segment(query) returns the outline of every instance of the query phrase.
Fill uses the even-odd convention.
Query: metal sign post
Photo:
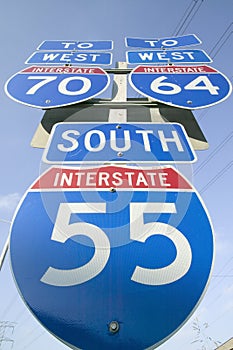
[[[126,74],[114,74],[112,97],[111,102],[116,102],[125,103],[127,100],[127,78]],[[127,110],[125,109],[120,108],[112,109],[110,107],[108,121],[111,122],[126,122],[127,120]],[[117,62],[117,67],[119,70],[128,68],[127,67],[127,63],[125,62]]]

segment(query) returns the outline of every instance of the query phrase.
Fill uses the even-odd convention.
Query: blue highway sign
[[[126,52],[126,57],[127,63],[132,64],[137,64],[160,63],[165,64],[172,63],[208,63],[212,61],[208,55],[202,50],[181,50],[177,51],[171,50],[152,50],[150,51],[132,51]]]
[[[112,62],[112,53],[100,52],[90,52],[56,51],[36,51],[27,59],[26,64],[41,64],[39,63],[48,64],[63,64],[68,63],[72,64],[95,65],[110,65]]]
[[[174,37],[161,38],[157,39],[156,38],[152,39],[132,38],[127,38],[125,39],[126,45],[127,47],[138,48],[147,48],[152,49],[169,48],[182,47],[186,46],[193,45],[201,44],[201,42],[196,35],[192,34],[188,35],[186,35]]]
[[[120,163],[124,162],[129,163],[167,163],[194,162],[196,158],[188,137],[182,125],[173,123],[139,123],[135,124],[127,123],[122,124],[100,123],[57,123],[53,128],[43,156],[43,161],[47,163],[59,164],[98,163],[103,163],[109,161],[116,163]]]
[[[54,40],[46,40],[41,43],[37,49],[38,50],[43,50],[54,51],[52,50],[63,51],[65,50],[70,51],[77,50],[79,51],[84,50],[82,51],[89,50],[101,51],[112,50],[113,48],[113,41],[107,40],[109,41],[84,41]]]
[[[107,88],[110,82],[110,78],[106,72],[100,68],[87,68],[59,66],[32,66],[21,71],[12,76],[5,84],[5,91],[8,96],[17,102],[34,107],[46,109],[69,105],[81,102],[97,96]]]
[[[11,229],[10,248],[11,265],[15,280],[21,295],[31,312],[48,331],[74,349],[94,350],[142,350],[156,347],[173,335],[190,317],[201,300],[208,284],[212,268],[214,245],[212,228],[208,214],[199,195],[188,181],[172,167],[156,167],[144,169],[109,165],[97,168],[73,167],[53,167],[39,177],[25,194],[15,214]]]
[[[138,66],[129,74],[129,81],[132,87],[138,92],[157,101],[164,103],[168,105],[190,109],[196,109],[210,106],[222,102],[231,94],[232,88],[230,81],[221,73],[215,69],[206,65],[201,66]]]
[[[79,64],[81,63],[87,65],[110,65],[112,62],[112,53],[94,52],[78,52],[56,51],[36,51],[27,59],[26,64],[37,64],[41,63],[46,64],[62,64],[68,63],[75,64]]]

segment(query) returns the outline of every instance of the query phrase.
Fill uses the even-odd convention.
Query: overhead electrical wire
[[[228,32],[228,35],[223,42],[216,52],[212,57],[214,58],[218,53],[223,46],[228,40],[232,34],[233,32],[232,30],[229,34]]]
[[[45,331],[43,331],[35,337],[28,343],[22,348],[23,349],[21,350],[26,349],[32,344],[36,341],[42,336],[45,334]],[[33,333],[35,329],[34,330],[29,333],[31,334]]]
[[[216,52],[212,55],[212,58],[215,58],[224,45],[228,40],[232,34],[233,30],[230,31],[227,36],[221,44],[221,42],[224,37],[230,29],[232,27],[233,23],[232,21],[225,30],[212,49],[209,53],[210,56],[214,51],[217,48]],[[207,111],[203,111],[203,112],[199,117],[199,122],[209,111],[208,109]],[[233,77],[232,75],[231,78],[228,80],[232,81]],[[221,45],[218,47],[219,43]]]
[[[197,2],[197,0],[188,13],[191,5],[189,6],[181,20],[182,24],[179,23],[180,26],[176,33],[177,36],[180,33],[184,33],[184,31],[191,22],[195,15],[199,9],[201,4],[199,6],[193,14],[191,18],[190,18],[192,11],[194,11]],[[232,25],[232,22],[225,30],[209,54],[213,53],[213,59],[218,54],[224,45],[229,39],[232,34],[232,29],[229,33],[229,31]],[[195,174],[199,173],[210,160],[232,139],[232,132],[226,136],[222,143],[217,147],[215,149],[203,163],[198,167],[194,173]],[[230,169],[233,164],[233,162],[231,161],[218,173],[201,189],[200,193],[204,192],[218,180]],[[217,274],[216,277],[221,277],[221,280],[224,280],[225,277],[231,277],[232,275],[228,273],[223,274]],[[224,271],[226,266],[230,263],[233,257],[231,257],[223,267],[220,273]],[[199,119],[199,120],[203,118],[209,111],[204,111]],[[189,17],[189,21],[185,28],[183,28],[188,19]],[[181,32],[182,27],[183,31]],[[232,80],[232,76],[231,78],[230,80]],[[219,280],[218,283],[219,286]],[[213,321],[216,322],[216,320]],[[178,25],[176,28],[177,29]]]
[[[188,13],[190,8],[190,6],[191,8],[194,1],[196,3],[198,0],[192,0],[191,2],[184,13],[181,19],[177,25],[172,35],[176,35],[175,36],[179,34],[180,27],[181,29],[183,25],[182,23],[184,23],[186,18],[190,15]],[[189,11],[192,12],[192,9]],[[194,5],[195,8],[195,3]]]
[[[223,141],[221,141],[219,145],[213,150],[207,158],[207,159],[202,162],[194,171],[194,175],[197,175],[203,167],[205,167],[212,158],[230,141],[233,137],[233,131],[232,131],[226,136]]]
[[[222,298],[223,296],[224,298],[224,293],[217,295],[211,302],[207,304],[206,308],[209,309],[211,305],[215,304],[216,306],[216,301]],[[214,323],[224,315],[222,314],[228,313],[233,306],[230,306],[232,307],[226,310],[221,314],[217,318],[210,322],[210,324],[213,324]],[[231,287],[231,284],[228,284],[227,288],[228,286],[228,288]],[[215,288],[211,288],[211,292],[213,289]],[[223,279],[226,277],[222,278]],[[217,287],[219,284],[218,282],[218,284]]]
[[[233,160],[231,161],[219,172],[198,192],[201,194],[203,193],[219,179],[224,175],[225,175],[227,171],[231,168],[233,164]]]
[[[217,287],[219,286],[219,282],[223,281],[225,277],[223,276],[226,275],[230,275],[231,272],[233,268],[230,266],[228,266],[229,264],[233,262],[233,256],[231,256],[225,263],[217,273],[212,275],[212,277],[218,277],[222,279],[220,280],[218,279],[216,283],[211,287],[211,292]],[[225,274],[222,273],[225,271]]]
[[[195,17],[201,6],[204,1],[205,0],[201,0],[201,3],[200,1],[199,5],[195,11],[192,15],[185,27],[183,29],[181,33],[179,34],[183,35],[188,27],[192,21],[194,17]]]
[[[227,313],[229,313],[232,308],[233,310],[233,306],[231,306],[231,307],[223,312],[216,318],[211,322],[210,321],[210,325],[211,325],[217,321],[221,318]]]
[[[226,277],[233,277],[232,270],[233,272],[233,268],[231,266],[223,276],[222,272],[226,269],[227,265],[232,262],[233,256],[231,256],[223,266],[220,271],[216,275],[212,275],[212,277],[220,277],[220,281],[219,278],[217,281],[211,288],[208,292],[209,295],[213,293],[214,290],[218,287],[219,287],[219,283],[224,282]],[[224,294],[219,294],[213,298],[206,306],[207,309],[209,309],[211,305],[216,304],[216,301],[224,296]],[[228,284],[228,287],[232,285],[230,284]],[[217,320],[215,320],[211,323],[213,323]],[[227,312],[226,310],[224,313]],[[203,312],[202,310],[201,313]]]
[[[225,30],[212,49],[209,53],[210,55],[213,54],[212,58],[213,57],[214,58],[217,54],[228,39],[232,33],[233,31],[233,30],[230,30],[232,26],[233,24],[233,22],[231,22]],[[217,47],[229,30],[231,31],[229,33],[226,38],[220,46],[218,49]],[[217,48],[217,50],[214,54],[214,50]]]
[[[0,218],[0,222],[7,223],[11,224],[11,221],[3,219]]]
[[[204,0],[200,0],[202,1],[198,4],[199,0],[193,0],[192,2],[187,9],[184,14],[176,28],[177,28],[178,27],[177,31],[175,28],[174,34],[172,34],[176,36],[180,34],[184,34],[185,31],[195,16],[203,2],[204,2]],[[195,11],[195,7],[198,5],[197,9]],[[191,15],[191,19],[190,17]]]

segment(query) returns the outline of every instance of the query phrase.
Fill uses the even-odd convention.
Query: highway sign
[[[62,51],[36,51],[27,59],[26,64],[41,64],[39,63],[48,64],[63,64],[68,63],[72,64],[95,65],[110,65],[112,62],[112,54],[104,52],[84,52]]]
[[[153,49],[168,48],[183,47],[185,46],[201,44],[201,42],[197,36],[193,34],[189,34],[191,35],[187,35],[172,37],[163,38],[155,39],[129,38],[125,38],[126,45],[127,47],[142,48],[151,48],[149,49],[155,48]]]
[[[13,75],[5,84],[5,91],[8,96],[14,100],[20,103],[39,108],[47,109],[74,104],[87,100],[103,92],[108,86],[110,82],[110,79],[107,73],[101,68],[87,68],[59,66],[31,66]]]
[[[215,69],[206,65],[201,66],[138,66],[129,74],[129,80],[132,87],[138,92],[157,101],[170,105],[190,109],[196,109],[210,106],[222,102],[230,95],[232,88],[230,81],[221,73]]]
[[[170,63],[207,63],[212,61],[208,55],[202,50],[181,50],[177,51],[171,50],[152,50],[150,51],[132,51],[126,52],[126,57],[127,63],[132,64],[137,64],[160,63],[167,64]]]
[[[68,51],[72,51],[76,50],[81,51],[90,50],[101,51],[112,50],[113,48],[113,41],[108,40],[106,41],[86,41],[54,40],[46,40],[41,43],[37,49],[38,50],[43,50],[54,51],[52,50],[62,51],[66,50]]]
[[[116,163],[120,163],[124,162],[129,163],[169,163],[192,162],[196,160],[195,155],[184,128],[180,124],[160,123],[139,123],[135,124],[129,123],[120,124],[104,123],[70,123],[57,123],[53,128],[46,148],[43,157],[43,162],[56,164],[101,163],[109,161]]]
[[[172,167],[157,167],[142,169],[137,167],[106,166],[97,168],[67,168],[55,167],[42,174],[28,190],[24,196],[16,212],[11,229],[10,248],[10,255],[13,274],[21,295],[34,316],[54,335],[71,347],[88,350],[130,350],[134,349],[142,350],[158,346],[177,331],[188,319],[201,300],[208,284],[212,267],[214,244],[212,229],[208,214],[198,194],[189,182]]]

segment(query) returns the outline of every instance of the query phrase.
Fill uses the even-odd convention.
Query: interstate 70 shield
[[[189,318],[201,300],[207,287],[212,268],[214,245],[212,228],[208,214],[199,195],[192,186],[177,170],[168,166],[143,169],[133,167],[107,165],[99,167],[52,167],[40,176],[26,192],[16,212],[11,229],[10,252],[12,269],[16,283],[27,306],[42,325],[56,337],[73,349],[96,350],[142,350],[155,348],[172,336]]]
[[[9,97],[17,102],[33,107],[47,109],[70,105],[82,102],[92,98],[103,92],[109,86],[110,80],[109,76],[102,68],[96,67],[87,68],[74,66],[31,66],[20,71],[8,79],[5,85],[5,91],[8,96]]]

